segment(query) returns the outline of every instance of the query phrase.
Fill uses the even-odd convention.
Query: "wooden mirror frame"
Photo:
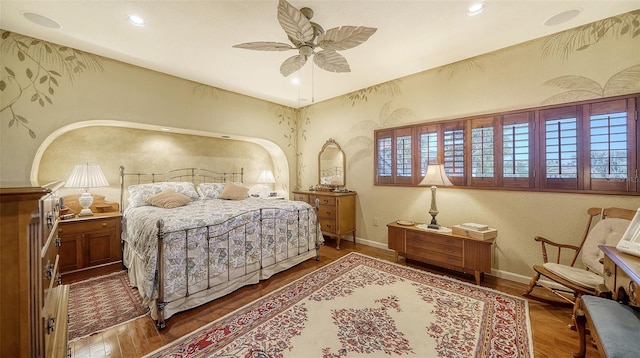
[[[330,138],[330,139],[326,141],[318,155],[318,182],[320,187],[324,187],[328,188],[333,189],[346,186],[346,157],[344,152],[340,146],[335,140]],[[336,170],[333,176],[342,175],[342,182],[343,183],[339,184],[333,181],[327,183],[327,179],[323,184],[323,171],[325,172],[332,168],[323,168],[322,163],[323,155],[326,149],[331,147],[335,147],[338,153],[342,158],[341,163],[341,167],[338,165],[335,166]],[[339,158],[334,161],[339,162]],[[340,169],[342,172],[340,174]]]

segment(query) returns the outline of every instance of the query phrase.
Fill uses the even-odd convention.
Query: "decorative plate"
[[[400,225],[406,226],[410,226],[414,225],[414,222],[410,221],[400,220],[399,219],[396,223]]]

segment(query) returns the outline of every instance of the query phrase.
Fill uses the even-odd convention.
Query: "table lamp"
[[[258,183],[263,184],[263,197],[268,197],[268,193],[270,189],[269,185],[275,183],[275,179],[273,174],[272,171],[267,169],[268,170],[262,170],[260,174],[258,179]]]
[[[90,208],[94,200],[92,196],[89,192],[89,188],[102,187],[108,187],[109,185],[99,165],[92,165],[88,164],[75,165],[73,170],[65,184],[65,187],[74,188],[82,188],[85,190],[81,195],[78,200],[79,203],[83,208],[78,215],[81,216],[92,216],[93,214]]]
[[[425,176],[419,185],[422,186],[431,186],[431,205],[429,213],[433,218],[427,228],[440,229],[440,226],[437,222],[436,217],[439,212],[437,209],[436,198],[436,192],[437,186],[453,186],[453,184],[446,175],[445,169],[443,164],[432,164],[427,166],[427,171]]]

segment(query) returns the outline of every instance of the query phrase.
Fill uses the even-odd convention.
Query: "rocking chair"
[[[619,208],[591,208],[587,210],[589,218],[579,246],[557,243],[537,235],[534,240],[541,243],[543,264],[533,266],[535,273],[524,295],[529,295],[536,286],[543,287],[569,303],[574,304],[577,298],[583,295],[596,295],[597,286],[604,283],[602,275],[603,271],[603,266],[602,262],[603,254],[598,245],[616,246],[637,211]],[[553,288],[538,281],[541,275],[566,288]],[[549,262],[549,257],[547,251],[548,246],[557,249],[555,256],[555,262]],[[569,264],[561,264],[561,257],[566,259],[567,253],[574,253]],[[585,268],[573,267],[579,255]],[[600,220],[591,228],[592,220],[600,214]],[[572,292],[573,296],[568,295]]]

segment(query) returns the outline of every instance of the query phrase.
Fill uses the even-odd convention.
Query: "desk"
[[[640,278],[640,257],[638,257],[621,252],[614,247],[599,245],[600,249],[604,252],[604,283],[607,289],[611,293],[614,300],[629,304],[640,308],[640,294],[639,290]]]
[[[580,341],[579,352],[573,356],[578,357],[585,357],[586,349],[586,324],[590,326],[590,333],[598,348],[599,354],[603,357],[614,356],[618,357],[627,356],[635,356],[640,349],[640,333],[637,328],[640,327],[640,309],[631,307],[639,307],[640,297],[638,290],[638,284],[640,280],[640,257],[623,253],[611,246],[599,245],[604,254],[603,284],[600,288],[603,292],[602,296],[611,296],[614,300],[598,297],[588,296],[580,297],[576,302],[576,327]]]
[[[459,235],[431,230],[424,230],[415,226],[421,223],[416,223],[412,225],[401,225],[396,222],[388,223],[388,248],[395,250],[395,257],[396,263],[399,255],[411,259],[444,268],[474,275],[476,284],[480,285],[483,273],[491,273],[491,249],[494,239],[481,240]]]

